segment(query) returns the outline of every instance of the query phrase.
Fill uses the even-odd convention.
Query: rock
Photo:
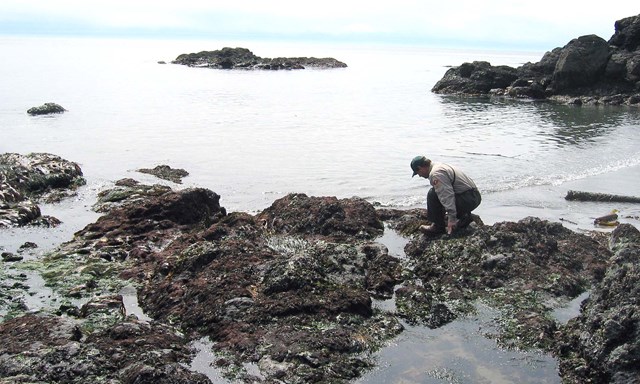
[[[364,200],[359,198],[344,199],[340,200],[334,197],[309,197],[304,194],[290,194],[285,197],[276,201],[272,205],[257,216],[258,220],[263,223],[266,228],[272,229],[279,233],[291,234],[333,236],[337,237],[350,236],[370,239],[382,234],[383,224],[379,219],[373,206]]]
[[[448,70],[440,81],[432,88],[432,92],[440,94],[473,95],[552,100],[559,103],[575,105],[638,105],[640,97],[640,15],[619,20],[615,23],[616,31],[608,42],[595,35],[585,35],[572,40],[564,46],[545,53],[539,63],[527,63],[517,68],[502,66],[493,66],[486,62],[464,63]]]
[[[83,321],[72,317],[29,314],[0,323],[0,334],[4,341],[0,347],[0,372],[2,372],[2,381],[7,383],[46,382],[51,383],[76,382],[80,376],[82,382],[105,383],[109,382],[128,383],[156,383],[161,382],[181,384],[193,383],[200,384],[211,383],[204,375],[187,370],[192,353],[184,337],[180,336],[172,329],[166,326],[145,324],[132,321],[121,321],[103,330],[93,331],[81,330]]]
[[[35,115],[58,114],[63,113],[67,110],[61,106],[55,103],[46,103],[37,107],[33,107],[27,110],[27,113],[31,115]]]
[[[431,90],[436,93],[457,94],[478,95],[487,94],[492,90],[498,88],[505,88],[517,79],[517,70],[507,66],[499,66],[495,67],[484,61],[475,61],[471,63],[464,63],[459,67],[448,69],[441,81],[440,79]]]
[[[346,199],[289,194],[255,215],[243,212],[227,213],[216,193],[200,187],[176,191],[124,180],[101,197],[112,202],[102,216],[48,254],[28,262],[31,273],[39,272],[60,305],[56,313],[28,314],[27,306],[1,300],[0,309],[14,317],[0,324],[0,335],[6,342],[0,349],[0,372],[11,380],[62,382],[82,371],[83,377],[98,382],[100,377],[113,382],[207,382],[202,376],[189,371],[190,341],[208,338],[215,355],[210,362],[218,366],[227,380],[245,382],[351,382],[376,365],[373,352],[404,330],[403,322],[437,328],[474,314],[476,302],[495,308],[497,319],[486,327],[502,347],[554,350],[564,359],[563,377],[632,377],[636,364],[633,337],[626,343],[624,335],[635,335],[637,280],[635,272],[639,234],[623,224],[612,233],[610,246],[606,234],[577,234],[557,223],[531,218],[485,226],[479,218],[461,233],[429,239],[417,230],[427,220],[424,210],[375,209],[373,205],[357,197]],[[584,311],[585,325],[566,331],[549,316],[555,304],[575,298],[587,290],[602,298],[590,313]],[[395,228],[408,239],[404,258],[391,257],[387,248],[375,240],[388,228]],[[151,321],[140,322],[126,312],[119,292],[123,286],[136,286],[139,307]],[[29,290],[23,282],[0,285],[0,300]],[[396,299],[395,311],[373,306],[373,299]],[[247,364],[259,365],[259,378],[246,371]],[[592,360],[570,352],[595,350]],[[629,297],[621,292],[631,287]],[[598,313],[607,315],[598,322]],[[81,309],[70,303],[83,303]]]
[[[549,91],[556,94],[566,92],[595,84],[603,75],[611,54],[609,50],[608,43],[603,39],[595,35],[588,35],[571,40],[562,50],[558,58],[549,87]]]
[[[618,383],[635,382],[640,375],[640,314],[638,310],[640,303],[638,299],[640,291],[640,232],[634,227],[628,224],[622,224],[612,232],[611,247],[614,253],[609,261],[610,265],[601,281],[593,289],[588,300],[582,306],[580,316],[570,322],[561,331],[564,342],[558,346],[561,374],[570,382],[599,382]]]
[[[616,21],[614,25],[615,29],[615,34],[609,39],[609,44],[627,51],[634,51],[640,47],[640,15],[636,16],[630,17]]]
[[[162,179],[174,182],[174,183],[181,184],[183,178],[189,175],[187,171],[183,169],[174,169],[167,165],[159,165],[152,169],[144,168],[138,170],[138,172],[150,174]]]
[[[183,54],[179,56],[171,63],[197,67],[204,67],[220,69],[256,69],[271,70],[316,68],[320,69],[335,68],[343,68],[348,66],[346,64],[335,59],[331,58],[298,57],[292,58],[262,58],[257,56],[249,50],[245,48],[234,48],[226,47],[219,50],[211,51],[204,51],[197,53]]]
[[[49,217],[43,217],[37,204],[39,201],[56,202],[74,194],[76,189],[85,183],[80,167],[75,163],[63,159],[58,156],[44,153],[33,153],[26,155],[11,153],[0,154],[0,227],[35,225],[54,226],[59,224],[59,220]]]
[[[2,252],[1,255],[2,260],[6,262],[12,262],[19,261],[23,260],[23,256],[12,254],[14,253],[8,252]]]

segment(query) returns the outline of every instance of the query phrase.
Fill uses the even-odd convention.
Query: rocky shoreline
[[[624,223],[609,235],[599,232],[578,234],[558,224],[535,218],[485,225],[478,216],[466,231],[453,236],[427,238],[416,230],[427,221],[424,209],[404,210],[377,208],[361,198],[342,199],[289,194],[255,215],[226,211],[215,192],[201,188],[173,189],[167,186],[142,184],[127,178],[101,193],[94,208],[103,215],[49,253],[36,256],[36,244],[25,244],[17,255],[3,251],[3,283],[0,287],[0,333],[5,341],[0,348],[0,382],[99,383],[208,383],[208,377],[189,368],[194,355],[193,340],[209,339],[215,355],[212,362],[230,381],[248,383],[352,382],[377,364],[370,355],[414,323],[433,328],[473,315],[479,302],[498,311],[495,332],[485,335],[506,348],[542,350],[557,357],[563,382],[633,382],[640,372],[640,324],[637,295],[640,278],[640,231]],[[76,164],[49,154],[4,154],[0,166],[3,183],[0,222],[10,226],[43,224],[38,215],[22,215],[25,199],[36,205],[42,198],[70,196],[82,183],[82,172]],[[31,275],[41,276],[51,293],[49,307],[31,312],[25,302],[35,287],[29,285]],[[588,291],[591,297],[583,303],[580,315],[563,325],[552,317],[555,307]],[[377,239],[388,229],[406,237],[405,258],[394,257]],[[134,287],[146,320],[126,311],[121,294],[123,287]],[[380,309],[371,303],[395,297],[395,310]],[[246,370],[247,363],[257,366],[257,373]],[[39,180],[37,192],[27,188]],[[156,167],[165,176],[172,169]]]
[[[595,35],[582,36],[572,40],[563,47],[559,47],[545,53],[538,63],[527,63],[517,68],[506,66],[494,66],[484,61],[468,62],[448,70],[440,81],[433,86],[432,92],[445,95],[507,97],[520,99],[547,100],[564,104],[581,105],[625,105],[636,106],[640,105],[640,15],[615,21],[615,34],[607,41]]]

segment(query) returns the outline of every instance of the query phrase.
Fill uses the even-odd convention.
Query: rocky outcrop
[[[249,50],[245,48],[234,48],[226,47],[219,50],[211,51],[204,51],[197,53],[181,54],[171,63],[197,67],[202,67],[220,69],[252,69],[275,70],[286,70],[312,68],[320,69],[337,68],[344,68],[348,65],[333,58],[296,57],[288,58],[264,58],[257,56]]]
[[[77,187],[85,183],[80,167],[75,163],[63,159],[58,156],[44,153],[33,153],[26,155],[11,153],[0,154],[0,227],[32,225],[56,226],[59,222],[56,218],[42,217],[38,202],[56,202],[74,193]]]
[[[205,384],[211,382],[205,375],[190,371],[185,365],[195,353],[188,345],[185,338],[170,327],[142,322],[132,319],[121,318],[111,326],[92,331],[82,328],[79,321],[71,317],[40,314],[29,314],[0,323],[0,333],[4,339],[0,346],[0,383],[130,383],[149,384],[164,383],[187,384]],[[104,306],[99,315],[113,314],[114,310]]]
[[[146,168],[139,169],[138,172],[149,174],[153,175],[161,179],[170,181],[178,184],[182,184],[182,179],[190,174],[186,170],[182,169],[174,169],[167,165],[158,165],[152,169]]]
[[[313,197],[290,193],[255,215],[226,211],[220,204],[220,196],[204,187],[175,191],[165,186],[145,186],[126,178],[102,193],[96,205],[104,214],[46,256],[13,261],[12,268],[39,272],[52,292],[50,307],[35,315],[19,304],[21,284],[0,284],[0,314],[5,314],[0,335],[6,342],[0,349],[0,382],[73,382],[79,371],[94,383],[137,382],[208,383],[208,379],[187,369],[193,356],[190,343],[207,337],[215,354],[208,363],[236,382],[316,382],[349,383],[377,364],[371,353],[415,323],[436,328],[473,314],[478,301],[493,307],[500,316],[484,335],[506,347],[537,348],[558,353],[564,365],[563,375],[571,379],[578,366],[583,378],[629,377],[637,363],[634,350],[640,336],[634,327],[636,285],[635,270],[640,265],[636,254],[640,239],[616,229],[610,248],[606,234],[577,234],[559,224],[532,218],[486,226],[477,217],[469,227],[451,236],[426,237],[417,230],[426,220],[425,209],[401,210],[377,208],[360,198]],[[590,289],[594,305],[565,330],[552,316],[554,307]],[[408,238],[404,258],[393,257],[377,239],[386,230],[394,230]],[[125,286],[136,286],[139,303],[148,322],[127,311],[119,292]],[[394,300],[395,309],[375,307],[373,300]],[[602,349],[587,362],[585,355],[596,346]],[[599,322],[598,315],[612,320]],[[622,293],[632,287],[629,297]]]
[[[61,106],[55,103],[46,103],[37,107],[33,107],[27,110],[27,113],[31,115],[39,115],[56,114],[63,113],[67,110]]]
[[[547,99],[570,104],[618,104],[638,105],[640,100],[640,15],[616,21],[615,32],[608,42],[595,35],[582,36],[572,40],[566,46],[546,52],[539,63],[528,63],[516,68],[504,66],[493,66],[486,62],[479,61],[468,63],[449,69],[440,81],[432,88],[432,92],[442,94],[506,96],[516,98]]]
[[[602,281],[595,286],[588,300],[583,304],[580,316],[570,322],[562,332],[562,341],[558,347],[561,374],[570,382],[617,383],[636,383],[640,375],[640,233],[635,227],[628,224],[622,224],[613,231],[611,238],[611,247],[614,253]]]

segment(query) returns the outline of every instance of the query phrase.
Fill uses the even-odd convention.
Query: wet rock
[[[286,70],[312,68],[320,69],[335,68],[343,68],[348,66],[346,64],[335,59],[331,58],[298,57],[290,58],[262,58],[257,56],[249,50],[245,48],[234,48],[226,47],[219,50],[211,51],[204,51],[197,53],[183,54],[178,56],[172,63],[190,66],[220,69],[239,69]]]
[[[334,197],[309,197],[304,194],[290,194],[285,197],[276,201],[273,205],[259,214],[257,218],[265,227],[279,233],[290,234],[331,236],[339,238],[346,237],[352,237],[366,239],[370,239],[381,235],[384,227],[371,204],[360,198],[343,199],[339,200]]]
[[[626,383],[635,382],[640,374],[640,315],[639,309],[640,277],[640,232],[634,227],[628,224],[622,224],[612,232],[611,247],[614,253],[609,261],[610,265],[601,282],[594,287],[589,298],[582,306],[580,316],[568,323],[561,333],[563,342],[557,347],[560,358],[560,370],[564,377],[574,382],[593,382]]]
[[[424,210],[377,209],[360,198],[310,197],[303,194],[289,194],[255,215],[241,212],[227,213],[215,192],[201,188],[179,190],[156,188],[125,179],[104,195],[105,213],[51,253],[29,263],[31,269],[40,271],[48,286],[61,298],[57,315],[45,315],[39,326],[55,330],[62,322],[75,331],[60,332],[61,340],[43,342],[33,360],[21,358],[31,352],[31,342],[17,338],[15,344],[0,351],[0,368],[12,373],[7,377],[33,380],[36,370],[46,372],[45,380],[70,377],[81,368],[93,382],[100,376],[116,382],[198,382],[203,378],[188,371],[188,341],[209,338],[216,356],[212,362],[222,370],[226,378],[241,382],[351,382],[376,365],[371,353],[404,330],[401,321],[436,328],[473,314],[478,301],[499,312],[494,333],[487,335],[506,347],[572,351],[582,336],[585,351],[597,344],[599,335],[618,342],[634,330],[634,302],[617,294],[637,281],[623,276],[638,257],[627,250],[637,244],[632,230],[622,226],[612,233],[610,248],[606,237],[573,233],[560,224],[533,218],[485,226],[479,218],[464,231],[429,239],[417,230],[427,220]],[[595,320],[575,335],[563,332],[550,314],[555,304],[572,298],[607,281],[611,317],[598,324]],[[403,258],[390,257],[387,247],[375,241],[385,230],[393,228],[409,238]],[[135,286],[140,307],[152,321],[140,322],[124,311],[122,297],[113,294],[125,286]],[[631,343],[615,352],[594,354],[598,361],[615,361],[616,373],[634,362]],[[593,362],[582,358],[565,363],[572,369],[590,375],[599,372]],[[373,298],[389,299],[396,296],[396,311],[381,310],[373,305]],[[11,335],[21,323],[36,324],[28,314],[0,331],[0,335]],[[614,260],[625,267],[611,274],[607,267]],[[257,364],[259,375],[246,371],[247,364]],[[40,331],[33,336],[47,340],[48,336]],[[614,277],[622,279],[623,284],[615,285]],[[85,303],[77,309],[71,302]]]
[[[188,363],[192,353],[184,339],[169,327],[129,321],[120,322],[106,329],[85,334],[81,329],[82,321],[69,317],[42,315],[26,315],[0,323],[0,334],[4,341],[0,347],[0,370],[3,382],[25,383],[30,382],[67,383],[82,382],[105,383],[156,383],[160,382],[175,383],[211,383],[205,376],[189,371],[184,365]]]
[[[23,256],[19,255],[16,255],[10,252],[2,252],[1,255],[1,259],[5,262],[12,262],[19,261],[23,260]]]
[[[157,184],[151,185],[141,184],[132,179],[128,179],[118,181],[113,188],[102,191],[98,193],[98,199],[93,208],[94,211],[103,213],[120,206],[125,202],[131,204],[137,201],[142,202],[143,200],[153,196],[158,197],[172,190],[170,187]]]
[[[602,278],[610,253],[603,241],[575,233],[559,224],[532,218],[526,218],[516,223],[506,222],[488,226],[472,224],[464,235],[444,236],[433,239],[417,233],[404,249],[413,264],[413,274],[407,276],[403,288],[396,290],[400,303],[398,311],[401,316],[432,326],[439,324],[432,322],[433,303],[442,303],[455,316],[444,316],[443,320],[466,315],[473,312],[473,302],[481,300],[496,308],[504,308],[503,324],[512,324],[494,337],[506,346],[527,347],[533,346],[549,348],[553,343],[552,320],[548,314],[553,308],[549,303],[576,297]]]
[[[67,110],[61,106],[55,103],[46,103],[37,107],[33,107],[27,110],[27,113],[31,115],[37,115],[58,114],[63,113]]]
[[[45,153],[33,153],[26,155],[11,153],[0,154],[0,227],[32,225],[54,226],[60,223],[57,219],[42,215],[37,202],[57,202],[74,194],[77,188],[85,183],[80,167],[75,163],[63,159],[58,156]]]
[[[183,178],[189,175],[187,171],[183,169],[174,169],[167,165],[158,165],[152,169],[144,168],[138,170],[138,172],[150,174],[162,179],[174,182],[174,183],[181,184]]]

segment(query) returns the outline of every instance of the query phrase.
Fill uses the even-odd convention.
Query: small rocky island
[[[566,383],[632,383],[640,373],[640,230],[624,223],[611,232],[576,233],[557,223],[531,218],[485,226],[477,215],[469,228],[452,236],[427,237],[417,229],[427,221],[425,209],[401,210],[377,207],[361,198],[316,197],[293,193],[281,198],[259,213],[227,212],[216,193],[204,188],[173,189],[162,185],[146,185],[127,178],[100,192],[94,210],[103,214],[54,250],[38,255],[37,244],[24,244],[14,253],[4,249],[0,266],[0,383],[211,383],[208,377],[192,368],[197,342],[214,352],[205,364],[217,367],[233,383],[350,383],[377,365],[371,354],[415,324],[434,329],[473,316],[479,304],[496,309],[495,327],[480,337],[489,337],[505,348],[541,350],[557,357],[560,377]],[[7,226],[39,225],[39,215],[21,215],[21,203],[52,195],[71,196],[83,179],[78,165],[50,154],[5,154],[0,157],[2,188],[0,222]],[[554,308],[588,291],[590,295],[575,318],[564,324],[552,316]],[[386,231],[393,231],[407,240],[403,257],[394,257],[378,239]],[[42,277],[50,303],[39,309],[28,308],[28,297],[45,288],[34,284],[33,274]],[[124,288],[135,291],[142,313],[139,317],[124,304]],[[376,307],[373,300],[394,300],[393,310]]]
[[[171,63],[185,65],[192,67],[201,67],[218,69],[273,70],[287,70],[311,68],[318,69],[345,68],[346,64],[333,58],[298,57],[288,58],[263,58],[256,55],[248,49],[244,48],[234,48],[226,47],[219,50],[211,51],[204,51],[197,53],[181,54]]]
[[[39,115],[58,114],[66,112],[66,109],[55,103],[49,102],[39,106],[33,107],[28,109],[27,112],[30,115]]]
[[[564,46],[545,53],[538,63],[527,63],[517,68],[506,66],[493,66],[485,61],[477,61],[466,63],[448,70],[440,81],[432,88],[432,92],[440,94],[483,96],[501,96],[542,100],[551,100],[565,104],[622,105],[640,105],[640,15],[615,21],[615,34],[607,41],[595,35],[582,36],[572,40]]]

